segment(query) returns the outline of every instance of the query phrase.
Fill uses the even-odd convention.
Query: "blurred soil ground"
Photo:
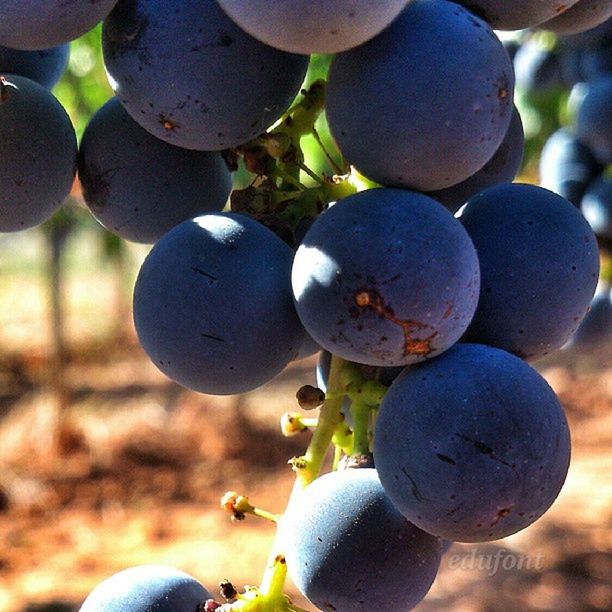
[[[127,566],[144,563],[170,564],[193,574],[215,593],[218,581],[229,578],[236,586],[259,583],[274,532],[273,527],[254,517],[234,524],[218,505],[220,497],[228,488],[248,495],[255,505],[281,513],[293,482],[287,459],[304,451],[306,437],[284,439],[277,424],[282,412],[297,409],[293,396],[300,385],[314,382],[314,357],[294,364],[266,387],[241,397],[211,397],[185,391],[159,374],[138,346],[111,270],[70,274],[66,295],[66,360],[63,385],[52,384],[45,279],[38,274],[11,274],[0,267],[0,488],[0,612],[69,612],[77,609],[88,592],[101,580]],[[574,447],[570,473],[561,495],[547,515],[525,531],[507,539],[483,545],[455,545],[446,556],[430,594],[417,611],[583,611],[612,609],[612,346],[596,355],[580,356],[564,351],[538,365],[566,407]],[[296,604],[312,609],[290,586]]]

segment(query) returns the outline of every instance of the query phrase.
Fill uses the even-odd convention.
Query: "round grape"
[[[559,401],[544,379],[523,360],[496,348],[471,344],[458,344],[440,357],[405,370],[392,384],[380,407],[374,433],[374,459],[382,483],[389,497],[406,518],[425,531],[446,539],[463,542],[489,541],[510,535],[526,527],[542,515],[551,505],[562,487],[569,466],[570,442],[568,426]]]
[[[141,345],[158,368],[181,385],[200,392],[220,395],[242,393],[258,387],[272,379],[295,357],[304,340],[304,333],[291,301],[290,276],[292,250],[269,230],[251,218],[233,213],[218,213],[204,215],[178,225],[159,240],[146,258],[138,275],[134,293],[134,318]]]
[[[42,50],[28,51],[18,50],[0,46],[0,74],[5,73],[15,74],[26,77],[38,83],[48,89],[52,89],[60,79],[66,68],[69,61],[70,47],[69,44]]]
[[[52,215],[61,205],[70,192],[76,168],[77,146],[75,132],[67,113],[51,93],[41,85],[24,77],[6,74],[0,77],[0,207],[0,231],[7,232],[23,230],[40,224]]]
[[[387,0],[383,3],[366,0],[305,0],[273,2],[266,0],[218,0],[219,4],[238,25],[262,42],[285,51],[304,54],[319,53],[328,54],[343,51],[363,43],[377,35],[393,21],[410,0]]]
[[[522,123],[519,113],[515,108],[509,128],[501,144],[491,159],[479,170],[473,175],[462,182],[442,190],[426,193],[431,197],[440,202],[452,212],[456,212],[469,198],[489,187],[498,184],[512,181],[518,173],[523,159],[524,143],[524,135]]]
[[[576,119],[576,133],[578,138],[589,146],[596,158],[603,164],[612,164],[612,73],[588,84],[586,94],[579,107]]]
[[[0,44],[16,49],[33,50],[45,49],[63,44],[79,37],[91,29],[106,16],[118,0],[1,0],[0,5]]]
[[[328,81],[327,115],[331,131],[343,155],[365,176],[381,184],[430,191],[442,189],[467,179],[487,163],[499,147],[508,129],[511,117],[514,80],[512,64],[502,44],[487,24],[456,4],[445,1],[413,0],[390,27],[370,42],[336,56],[331,64]]]
[[[345,198],[319,216],[305,236],[295,255],[292,274],[292,283],[298,313],[307,331],[323,348],[350,361],[376,366],[401,366],[440,354],[460,338],[470,321],[476,306],[479,287],[479,265],[473,245],[458,221],[441,205],[427,196],[411,191],[381,188],[365,191]]]
[[[178,223],[203,213],[222,211],[231,190],[231,174],[219,152],[192,151],[171,145],[151,135],[132,119],[117,99],[113,97],[93,116],[84,133],[79,152],[79,175],[85,201],[97,219],[109,230],[127,240],[149,243],[154,242]]]
[[[283,517],[280,529],[285,546],[288,572],[299,590],[319,609],[340,612],[370,611],[375,609],[406,610],[413,608],[425,597],[436,575],[443,546],[439,539],[423,532],[408,521],[396,510],[385,493],[374,469],[364,468],[339,471],[326,474],[309,485]]]
[[[468,201],[459,218],[471,237],[477,250],[481,269],[480,297],[475,316],[465,335],[464,340],[496,346],[527,359],[536,359],[561,347],[575,331],[586,313],[595,290],[599,272],[599,256],[596,239],[590,227],[576,207],[556,194],[533,185],[507,184],[489,188]]]
[[[539,28],[550,30],[559,34],[575,34],[585,32],[596,27],[612,17],[612,3],[608,0],[579,0],[578,2],[559,15],[541,24]]]
[[[92,591],[80,608],[80,612],[194,612],[211,597],[210,593],[194,578],[184,572],[170,567],[151,565],[143,565],[129,568],[118,573],[105,580]]]
[[[565,0],[562,4],[557,0],[457,0],[457,1],[484,19],[496,29],[503,30],[518,30],[534,26],[554,17],[573,5],[579,0]]]
[[[166,0],[121,0],[105,21],[103,31],[103,49],[106,68],[113,89],[130,115],[150,133],[175,145],[198,150],[219,150],[242,144],[263,132],[285,112],[298,92],[304,78],[308,63],[307,57],[279,51],[261,43],[240,29],[220,8],[215,0],[175,0],[171,10]]]

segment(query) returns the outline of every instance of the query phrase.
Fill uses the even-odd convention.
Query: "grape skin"
[[[302,84],[308,64],[307,57],[279,51],[261,43],[244,32],[227,17],[214,0],[175,0],[170,11],[167,0],[121,0],[103,24],[103,49],[105,64],[113,89],[132,117],[149,132],[161,139],[182,147],[199,150],[220,150],[242,144],[263,132],[286,111]]]
[[[336,56],[331,64],[328,81],[327,116],[332,134],[344,156],[365,176],[383,185],[430,191],[442,189],[467,179],[487,163],[499,147],[508,129],[513,111],[514,78],[512,64],[502,44],[487,24],[456,4],[445,1],[413,0],[391,26],[378,36],[365,44]]]
[[[69,60],[70,48],[69,43],[56,47],[35,51],[23,51],[0,46],[0,74],[5,73],[15,74],[26,77],[38,83],[48,89],[52,89],[60,79],[66,68]]]
[[[416,362],[439,354],[457,341],[471,320],[476,305],[479,286],[478,260],[472,244],[459,222],[441,205],[421,193],[382,188],[365,191],[345,198],[319,216],[308,231],[296,253],[292,273],[292,284],[298,313],[307,331],[323,348],[350,361],[376,366],[398,366]]]
[[[93,116],[84,133],[79,152],[79,176],[83,189],[84,199],[94,215],[108,229],[125,239],[137,242],[153,243],[178,223],[204,213],[222,211],[231,190],[231,174],[219,152],[192,151],[171,145],[151,135],[133,120],[116,98],[112,98]]]
[[[586,94],[579,107],[576,119],[576,133],[578,138],[589,146],[597,160],[603,164],[612,164],[612,73],[589,83]]]
[[[157,242],[143,263],[137,279],[134,294],[134,320],[141,345],[158,368],[181,385],[200,392],[220,395],[241,393],[257,388],[272,379],[295,357],[304,340],[304,333],[293,307],[289,285],[292,250],[269,230],[251,218],[233,213],[212,213],[181,223]]]
[[[591,304],[590,310],[585,317],[577,331],[568,343],[568,347],[578,352],[583,352],[587,354],[593,350],[598,348],[609,347],[612,342],[612,292],[609,286],[605,285],[601,291],[596,294]]]
[[[532,27],[558,15],[561,10],[566,9],[579,0],[566,0],[562,3],[557,0],[455,0],[484,19],[496,29],[501,30],[517,30]]]
[[[536,42],[525,42],[516,53],[513,62],[515,74],[515,84],[517,89],[523,92],[540,94],[548,92],[561,85],[561,67],[558,53],[552,50],[542,48]]]
[[[31,50],[39,50],[57,46],[80,37],[92,28],[105,17],[118,0],[72,0],[68,2],[64,0],[3,0],[0,4],[0,44],[16,49]]]
[[[590,50],[604,46],[608,43],[612,34],[612,19],[609,18],[602,23],[592,28],[585,31],[566,35],[560,38],[561,45],[574,49],[583,49]]]
[[[546,511],[557,496],[565,480],[570,458],[570,440],[568,426],[559,401],[544,379],[524,361],[499,349],[475,344],[457,344],[440,357],[405,370],[393,383],[381,404],[374,433],[374,458],[381,481],[389,497],[406,518],[428,533],[458,542],[480,542],[501,538],[523,529]]]
[[[515,108],[506,136],[493,156],[482,168],[469,178],[457,184],[442,190],[426,193],[431,197],[437,200],[454,213],[471,197],[489,187],[498,184],[512,181],[518,173],[522,162],[524,147],[524,135],[522,123],[519,113]]]
[[[143,565],[129,568],[115,574],[98,585],[90,594],[80,608],[80,612],[193,612],[212,595],[194,578],[184,572],[170,567],[151,565]]]
[[[58,209],[70,192],[76,168],[77,142],[73,126],[65,110],[49,91],[37,83],[24,77],[6,74],[4,78],[7,84],[3,91],[6,99],[0,102],[0,232],[10,232],[24,230],[42,223]]]
[[[590,184],[582,200],[581,206],[581,210],[584,216],[592,228],[597,237],[609,242],[612,241],[612,178],[601,176]]]
[[[285,545],[288,573],[298,589],[319,609],[346,612],[381,610],[408,610],[417,605],[426,595],[436,575],[439,566],[442,547],[440,540],[425,533],[406,520],[393,506],[384,491],[374,469],[364,468],[332,472],[319,477],[305,489],[283,517],[280,527],[280,535]]]
[[[410,0],[387,0],[383,3],[366,0],[306,0],[271,2],[267,0],[218,0],[221,7],[239,26],[264,43],[285,51],[304,54],[319,53],[335,53],[349,49],[363,43],[377,35],[393,21]]]
[[[599,272],[599,256],[596,239],[590,227],[576,207],[556,194],[534,185],[506,184],[490,188],[473,197],[462,210],[459,219],[469,233],[477,250],[481,269],[481,285],[479,305],[463,340],[499,347],[526,359],[537,359],[561,347],[575,331],[586,313],[595,290]]]
[[[589,148],[578,140],[573,133],[562,127],[551,135],[542,149],[539,166],[540,180],[541,186],[554,192],[572,202],[575,206],[579,206],[588,185],[603,169],[593,156]]]
[[[585,32],[598,26],[608,20],[612,15],[612,3],[608,0],[580,0],[563,13],[541,24],[540,28],[549,30],[559,34],[575,34]]]

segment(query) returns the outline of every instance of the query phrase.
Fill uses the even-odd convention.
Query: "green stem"
[[[301,191],[308,189],[298,179],[293,177],[289,172],[279,166],[278,165],[275,169],[273,177],[276,178],[280,178],[283,182],[291,185]]]
[[[353,400],[351,404],[351,412],[353,421],[354,441],[351,456],[362,455],[366,455],[370,452],[369,445],[369,417],[371,408],[364,402]]]
[[[302,162],[296,162],[296,165],[311,178],[316,182],[321,185],[324,185],[325,183],[316,173],[309,168]]]
[[[328,380],[328,388],[333,397],[327,397],[321,407],[317,426],[314,432],[310,443],[303,458],[302,467],[296,469],[297,475],[295,483],[287,505],[287,510],[296,503],[300,492],[318,476],[336,430],[342,419],[341,408],[343,397],[338,391],[342,385],[342,371],[345,361],[333,355]],[[277,529],[276,537],[269,556],[267,566],[259,590],[267,602],[269,589],[277,589],[282,577],[283,585],[285,579],[282,575],[282,570],[277,567],[279,558],[284,558],[284,545],[280,533],[280,529]],[[286,577],[286,566],[284,570]]]
[[[277,603],[286,603],[286,598],[283,592],[287,574],[287,569],[285,559],[283,555],[276,555],[271,559],[272,564],[268,566],[261,583],[260,590],[264,595],[267,601],[272,604]]]
[[[312,134],[315,140],[321,149],[323,153],[329,162],[333,170],[338,174],[342,174],[343,170],[335,161],[331,156],[324,144],[317,129],[314,125],[312,129]]]
[[[333,355],[328,382],[328,387],[332,396],[324,402],[320,410],[318,425],[314,432],[310,443],[304,455],[305,465],[298,471],[297,480],[303,489],[318,477],[325,457],[329,449],[332,439],[337,427],[342,421],[341,409],[343,396],[337,396],[337,391],[341,388],[342,370],[345,361]]]

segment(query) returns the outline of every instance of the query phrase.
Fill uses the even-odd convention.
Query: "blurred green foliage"
[[[71,43],[69,64],[67,69],[59,83],[54,88],[53,92],[68,112],[74,124],[78,137],[80,138],[89,120],[95,111],[105,103],[113,94],[107,80],[102,59],[101,42],[101,25],[98,26],[85,35]]]

